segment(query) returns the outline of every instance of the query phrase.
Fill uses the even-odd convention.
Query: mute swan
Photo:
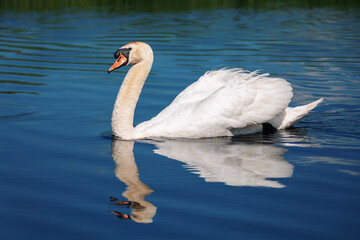
[[[108,73],[123,66],[133,65],[129,70],[120,88],[115,102],[111,120],[112,134],[116,137],[127,140],[150,138],[203,138],[210,137],[231,136],[261,132],[266,125],[277,129],[283,129],[291,127],[321,102],[322,98],[307,105],[292,108],[287,106],[293,96],[291,84],[280,78],[273,78],[266,74],[260,75],[256,72],[248,72],[238,68],[208,71],[195,82],[182,91],[173,101],[170,105],[153,118],[138,125],[134,129],[133,122],[135,108],[143,86],[152,66],[153,60],[153,50],[148,44],[141,42],[132,42],[118,49],[114,55],[117,61],[109,68]]]

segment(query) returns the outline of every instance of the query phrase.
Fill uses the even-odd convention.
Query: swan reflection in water
[[[283,156],[287,149],[276,146],[272,143],[264,143],[263,139],[252,139],[250,142],[249,139],[213,138],[214,139],[190,140],[150,140],[141,142],[153,144],[156,148],[154,152],[160,155],[183,162],[190,171],[195,173],[208,182],[222,182],[227,185],[236,186],[268,187],[275,188],[282,188],[286,186],[273,179],[282,178],[288,178],[292,177],[294,166],[285,160]],[[156,213],[156,207],[151,203],[145,200],[145,197],[153,192],[149,186],[140,181],[138,171],[133,152],[134,141],[114,140],[112,142],[112,155],[116,165],[115,174],[120,181],[124,182],[127,186],[126,191],[122,194],[128,201],[119,201],[115,198],[111,198],[111,205],[118,205],[127,206],[132,209],[131,214],[123,214],[117,211],[109,211],[118,217],[124,219],[130,219],[136,222],[147,223],[151,223],[153,218]]]
[[[145,197],[153,192],[153,190],[139,179],[139,174],[137,166],[135,162],[133,151],[134,141],[129,141],[115,140],[115,138],[112,142],[112,156],[115,163],[115,174],[118,179],[126,184],[127,186],[126,190],[122,194],[128,201],[119,201],[118,199],[111,197],[111,205],[119,205],[126,206],[132,209],[131,214],[122,214],[121,212],[110,210],[110,212],[114,214],[118,217],[122,219],[130,219],[136,222],[141,223],[151,223],[153,217],[156,213],[156,207],[152,204],[144,199]]]

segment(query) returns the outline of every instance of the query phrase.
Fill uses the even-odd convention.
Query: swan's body
[[[133,120],[136,104],[140,95],[142,88],[149,73],[153,62],[153,53],[151,47],[145,43],[135,41],[124,46],[115,53],[117,60],[108,72],[126,65],[135,64],[128,72],[121,87],[116,100],[112,116],[112,133],[117,137],[124,139],[165,138],[197,138],[230,136],[261,132],[265,123],[269,124],[276,129],[284,129],[292,126],[320,103],[323,99],[318,100],[310,104],[294,108],[288,107],[293,95],[290,83],[283,79],[270,77],[266,74],[259,75],[255,72],[248,72],[241,69],[222,69],[207,72],[195,82],[189,86],[178,95],[173,102],[156,116],[150,120],[133,127]]]

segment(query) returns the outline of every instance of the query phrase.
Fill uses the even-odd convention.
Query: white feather
[[[147,137],[169,137],[174,138],[178,137],[193,138],[213,137],[222,136],[230,136],[242,129],[249,127],[257,130],[252,132],[262,131],[262,127],[253,127],[271,120],[286,109],[292,97],[292,89],[289,83],[283,79],[279,78],[272,78],[265,74],[260,75],[256,72],[248,72],[238,68],[233,69],[222,69],[207,72],[194,83],[189,86],[175,98],[172,103],[155,117],[148,121],[140,124],[135,128],[135,132],[140,132]]]

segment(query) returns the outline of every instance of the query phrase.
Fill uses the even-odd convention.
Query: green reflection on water
[[[42,83],[38,83],[30,82],[22,81],[6,80],[0,80],[0,84],[11,84],[24,85],[37,86],[41,86],[46,85],[48,84]]]
[[[177,12],[187,10],[209,9],[210,10],[232,8],[248,8],[264,10],[291,8],[307,8],[328,7],[340,9],[348,9],[356,7],[360,7],[360,1],[356,0],[298,0],[150,0],[146,1],[142,0],[2,0],[0,3],[0,13],[6,11],[26,12],[33,11],[41,11],[64,10],[68,9],[75,10],[88,11],[93,10],[123,13],[128,12]]]
[[[35,92],[19,91],[0,91],[0,94],[5,94],[9,95],[16,94],[27,94],[36,95],[40,95],[39,93]]]

